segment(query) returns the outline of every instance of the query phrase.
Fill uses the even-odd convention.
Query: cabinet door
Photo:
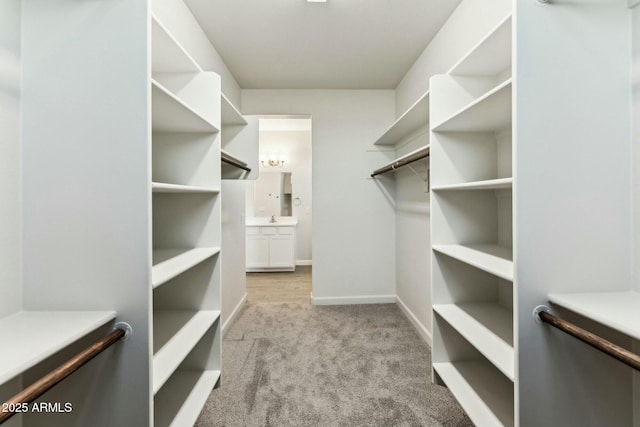
[[[270,241],[269,246],[269,267],[289,267],[293,268],[295,266],[294,247],[294,236],[290,235],[273,235],[269,237]]]
[[[260,235],[246,235],[246,268],[262,268],[269,267],[269,237]]]

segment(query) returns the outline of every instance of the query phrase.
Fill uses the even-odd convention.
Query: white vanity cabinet
[[[296,222],[292,220],[273,223],[255,220],[247,220],[246,231],[246,269],[248,272],[271,271],[295,271],[295,240]]]

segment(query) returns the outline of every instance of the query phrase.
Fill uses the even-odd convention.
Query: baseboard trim
[[[412,324],[422,339],[428,344],[431,349],[432,346],[432,338],[431,334],[428,330],[418,319],[402,300],[400,297],[396,296],[396,302],[399,307],[403,313]]]
[[[247,293],[245,293],[239,302],[234,309],[229,317],[222,326],[222,337],[224,338],[229,330],[233,324],[237,319],[247,301]]]
[[[296,266],[311,266],[312,264],[312,260],[296,260]]]
[[[339,297],[315,297],[311,293],[311,305],[347,305],[370,304],[395,303],[396,299],[396,295],[383,295],[361,296]]]

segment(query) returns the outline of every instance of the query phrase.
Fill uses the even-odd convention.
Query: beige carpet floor
[[[227,426],[329,427],[384,426],[448,426],[465,427],[473,425],[446,388],[430,384],[430,351],[395,304],[348,306],[316,307],[303,303],[260,303],[248,305],[229,332],[223,344],[223,373],[220,387],[213,391],[196,425],[200,427]]]

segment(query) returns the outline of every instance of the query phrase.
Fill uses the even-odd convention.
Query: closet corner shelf
[[[187,52],[179,42],[172,36],[164,25],[158,20],[156,16],[152,16],[152,68],[153,72],[188,73],[193,73],[202,72],[202,70],[193,58]]]
[[[428,91],[417,101],[390,126],[385,133],[374,142],[374,145],[395,145],[404,138],[422,126],[427,124],[429,120],[429,91]]]
[[[230,125],[246,125],[247,121],[234,105],[230,101],[222,92],[221,94],[221,107],[222,111],[221,116],[221,121],[223,126]]]
[[[194,371],[185,371],[177,370],[155,397],[154,401],[155,413],[155,427],[171,427],[190,426],[194,425],[212,390],[220,377],[220,371],[216,370]]]
[[[152,183],[152,189],[153,193],[219,193],[219,189],[211,188],[207,187],[193,186],[182,185],[153,182]]]
[[[435,132],[455,131],[462,132],[485,132],[501,130],[511,125],[512,115],[512,79],[510,78],[505,81],[496,87],[453,114],[441,123],[431,129]]]
[[[513,382],[515,376],[515,358],[513,346],[513,315],[511,311],[495,303],[464,303],[460,304],[433,304],[433,310],[456,330]]]
[[[220,249],[216,247],[210,247],[206,248],[182,249],[153,249],[153,256],[152,279],[152,287],[155,288],[165,283],[171,279],[188,270],[209,258],[220,252]]]
[[[548,295],[548,300],[554,304],[570,310],[620,332],[640,341],[640,292],[634,291],[620,291],[618,292],[567,293],[563,294],[552,294]]]
[[[514,426],[513,383],[500,375],[496,375],[495,370],[488,362],[480,361],[471,361],[447,363],[433,363],[433,368],[445,383],[451,392],[465,410],[475,425],[486,427]]]
[[[444,191],[467,190],[490,190],[511,189],[513,184],[513,178],[501,178],[499,179],[485,180],[455,184],[439,185],[434,185],[432,188],[433,191]]]
[[[432,245],[433,250],[453,258],[506,280],[513,281],[513,261],[512,250],[508,248],[496,245]]]
[[[219,131],[217,127],[187,105],[156,81],[152,79],[152,130],[162,132],[182,132],[215,133]]]
[[[218,319],[221,311],[215,310],[203,310],[199,311],[189,310],[159,310],[154,313],[153,336],[154,347],[153,366],[153,391],[154,395],[160,390],[169,378],[212,326]]]
[[[511,66],[512,60],[512,38],[511,33],[512,15],[510,12],[506,17],[501,20],[497,25],[456,64],[451,69],[447,74],[454,75],[491,76],[500,73]]]
[[[116,318],[116,312],[112,311],[22,311],[0,319],[0,329],[2,333],[2,340],[5,344],[0,352],[0,385],[16,376],[21,374],[50,356]]]

